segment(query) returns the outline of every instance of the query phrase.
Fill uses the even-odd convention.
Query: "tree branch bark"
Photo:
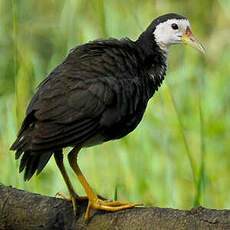
[[[71,202],[60,199],[27,192],[10,187],[4,186],[0,186],[0,230],[84,230],[156,230],[168,230],[172,229],[181,230],[213,229],[217,230],[230,229],[230,210],[217,210],[200,207],[190,210],[179,210],[167,208],[159,208],[155,207],[145,208],[136,208],[128,209],[116,212],[109,212],[94,210],[92,210],[90,220],[86,223],[84,219],[84,216],[87,205],[87,201],[82,201],[78,206],[78,212],[77,216],[74,216]]]

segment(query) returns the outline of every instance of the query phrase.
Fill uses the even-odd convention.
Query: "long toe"
[[[90,201],[89,202],[86,212],[85,217],[86,220],[88,220],[91,208],[98,209],[98,210],[113,211],[117,211],[130,208],[137,206],[143,206],[143,204],[141,203],[128,203],[116,201],[105,201],[97,199],[98,200],[92,201],[94,202]]]
[[[101,210],[111,211],[115,211],[131,208],[137,206],[143,206],[143,204],[139,203],[124,203],[116,201],[109,202],[105,202],[101,201],[100,202],[92,205],[93,208]]]
[[[71,201],[72,200],[70,196],[68,196],[65,194],[61,192],[57,192],[55,196],[56,197],[62,198],[63,199],[67,201]]]
[[[116,207],[119,206],[123,207],[128,205],[133,207],[136,206],[143,206],[143,204],[141,203],[130,203],[126,202],[112,201],[104,201],[104,205],[112,207]]]
[[[82,197],[78,196],[75,192],[71,193],[70,196],[68,196],[65,194],[61,192],[58,192],[56,195],[56,197],[59,197],[67,201],[72,201],[74,214],[76,215],[77,211],[77,201],[81,200],[88,199],[87,197]]]

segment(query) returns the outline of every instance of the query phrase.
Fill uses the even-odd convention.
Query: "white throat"
[[[162,41],[157,42],[156,40],[156,42],[162,51],[164,51],[163,53],[167,58],[168,56],[170,45],[169,45]]]

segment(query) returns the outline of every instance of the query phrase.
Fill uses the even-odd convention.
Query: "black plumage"
[[[161,84],[164,78],[166,67],[166,57],[154,41],[152,34],[157,23],[161,22],[170,18],[175,18],[175,14],[170,14],[153,22],[144,33],[141,34],[138,40],[134,42],[127,38],[119,40],[115,39],[101,40],[96,40],[72,49],[64,61],[52,71],[46,79],[39,85],[38,90],[32,99],[29,105],[26,113],[26,117],[19,132],[17,139],[10,149],[17,150],[16,155],[16,160],[23,154],[21,161],[20,172],[25,168],[25,180],[29,180],[37,169],[39,174],[46,164],[54,151],[61,149],[68,146],[85,145],[92,145],[115,139],[121,138],[134,130],[141,120],[147,105],[148,101]],[[177,18],[182,17],[177,14]]]
[[[26,166],[25,179],[30,179],[37,168],[39,173],[48,159],[45,155],[50,157],[52,152],[64,147],[82,144],[90,145],[92,143],[84,143],[89,140],[97,142],[102,142],[123,137],[133,130],[137,126],[141,119],[145,110],[148,101],[151,97],[156,89],[160,86],[166,68],[164,55],[157,50],[157,46],[153,42],[151,51],[142,46],[144,37],[141,37],[136,43],[128,39],[118,40],[114,39],[106,40],[98,40],[78,47],[72,50],[62,64],[59,65],[40,85],[37,92],[28,107],[25,119],[16,141],[10,149],[17,150],[16,154],[17,158],[24,152],[20,167],[21,172]],[[165,70],[157,74],[158,65]],[[155,60],[158,62],[156,66],[149,60]],[[154,79],[150,74],[154,72]]]
[[[69,189],[72,194],[72,188],[68,181],[62,161],[62,156],[56,157],[62,153],[62,149],[68,146],[72,146],[79,150],[80,148],[102,143],[111,140],[121,138],[125,136],[136,128],[142,118],[149,100],[161,84],[165,76],[167,65],[167,53],[159,47],[153,35],[157,25],[170,19],[185,19],[185,17],[175,14],[168,14],[155,19],[149,26],[139,37],[135,42],[127,38],[119,40],[115,39],[101,40],[96,40],[72,49],[63,62],[52,71],[49,75],[39,86],[26,111],[26,117],[19,132],[16,140],[10,150],[16,150],[16,160],[22,156],[19,171],[25,170],[24,179],[29,180],[35,172],[40,173],[49,160],[53,153],[55,153],[55,158]],[[77,175],[79,174],[80,169],[76,169],[77,166],[72,165],[72,155],[69,160]]]

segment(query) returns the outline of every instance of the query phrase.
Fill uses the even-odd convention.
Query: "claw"
[[[88,197],[86,196],[79,196],[75,193],[69,195],[71,196],[68,196],[62,192],[57,192],[55,196],[55,197],[59,197],[67,201],[72,201],[74,213],[76,216],[77,210],[77,201],[88,200],[89,200]],[[112,204],[114,206],[118,206],[122,204],[129,204],[127,203],[123,203],[116,201],[111,202],[111,201],[103,197],[104,196],[97,195],[98,199],[98,203],[103,202],[106,204],[110,204],[112,208]],[[88,208],[87,209],[89,214],[90,208],[91,207],[93,207],[94,209],[94,205],[89,205],[91,202],[89,201]],[[100,208],[95,208],[97,209],[99,209]],[[87,220],[89,218],[88,216]]]

